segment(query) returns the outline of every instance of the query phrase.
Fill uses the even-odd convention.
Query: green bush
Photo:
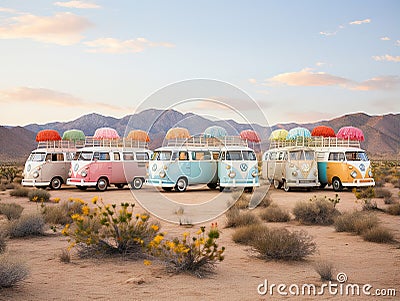
[[[364,240],[377,243],[390,243],[394,241],[394,236],[388,229],[378,226],[367,230],[362,233],[362,236]]]
[[[301,201],[296,203],[293,212],[296,220],[303,224],[309,225],[313,224],[324,225],[328,225],[333,224],[334,220],[340,213],[335,207],[333,203],[325,197],[323,198],[317,198],[315,195],[313,198],[307,201]]]
[[[308,234],[306,231],[295,231],[291,232],[284,228],[276,228],[274,229],[267,229],[253,240],[250,244],[259,254],[261,258],[265,259],[288,260],[301,260],[310,255],[314,254],[316,251],[316,244]]]
[[[65,225],[62,234],[69,237],[70,247],[77,246],[79,257],[101,257],[107,255],[121,255],[135,257],[142,255],[144,251],[143,248],[159,233],[159,225],[149,221],[150,216],[147,214],[133,214],[133,209],[136,204],[123,203],[117,208],[117,204],[107,205],[102,202],[98,203],[98,198],[94,197],[91,202],[97,207],[91,209],[85,202],[82,207],[82,214],[76,213],[71,216],[73,223]]]
[[[391,205],[390,204],[386,210],[387,213],[393,215],[400,215],[400,203],[396,203]]]
[[[4,215],[6,216],[8,220],[17,219],[21,216],[21,214],[24,209],[23,207],[18,204],[14,203],[1,203],[0,206],[0,215]]]
[[[42,202],[42,203],[51,201],[50,200],[50,193],[45,190],[39,189],[34,189],[36,190],[32,190],[28,193],[28,197],[30,201],[35,202]]]
[[[236,243],[248,245],[253,241],[262,233],[266,230],[266,226],[262,224],[252,224],[254,225],[250,225],[241,227],[235,229],[235,231],[232,236],[233,241]]]
[[[274,204],[273,204],[268,207],[262,210],[259,215],[262,219],[268,222],[287,222],[291,220],[290,215],[288,211],[284,210],[278,206]]]
[[[15,189],[11,191],[10,190],[10,194],[11,196],[20,197],[28,197],[28,195],[31,190],[27,188],[21,187],[19,187]]]
[[[240,211],[237,207],[232,207],[227,211],[226,216],[227,220],[226,227],[237,227],[260,223],[260,221],[257,217],[256,215],[251,212],[248,211],[244,212]]]
[[[45,223],[42,215],[38,214],[30,214],[28,215],[22,215],[19,219],[10,221],[6,227],[8,235],[12,238],[16,238],[30,236],[37,236],[44,235],[44,231]]]
[[[0,255],[0,289],[3,288],[11,287],[15,285],[19,282],[27,278],[29,274],[29,271],[26,265],[6,255]]]
[[[349,232],[353,233],[360,234],[368,230],[377,226],[379,222],[377,216],[371,213],[356,211],[349,213],[345,213],[339,216],[335,219],[334,226],[337,232]]]

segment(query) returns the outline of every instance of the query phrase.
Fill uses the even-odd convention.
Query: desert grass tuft
[[[0,233],[0,254],[4,253],[6,249],[7,246],[6,237],[3,233]]]
[[[45,222],[41,214],[30,214],[28,215],[24,215],[20,217],[20,218],[16,220],[10,221],[6,227],[6,231],[10,238],[17,238],[31,236],[39,236],[44,235]]]
[[[362,233],[362,235],[363,239],[370,242],[381,243],[390,243],[394,241],[394,236],[388,229],[378,226],[367,230]]]
[[[10,195],[16,197],[28,197],[28,195],[31,190],[27,188],[21,187],[19,187],[15,189],[11,191],[10,190]]]
[[[290,215],[288,211],[284,210],[275,204],[273,204],[268,207],[262,210],[259,215],[260,216],[262,220],[269,222],[287,222],[291,219]]]
[[[237,227],[260,223],[260,221],[256,215],[254,213],[247,211],[244,212],[239,210],[237,207],[233,206],[226,212],[226,216],[227,220],[226,227]]]
[[[322,260],[321,261],[317,261],[314,265],[314,268],[315,270],[319,275],[322,281],[329,281],[333,280],[333,273],[334,267],[332,263],[328,261]]]
[[[262,224],[252,224],[254,225],[250,225],[241,227],[235,229],[235,231],[232,236],[233,242],[241,244],[248,245],[258,237],[262,233],[267,230],[267,226]]]
[[[258,207],[267,207],[271,205],[272,201],[272,199],[269,193],[268,193],[263,190],[255,190],[251,196],[251,199],[252,203],[257,203],[258,205]]]
[[[384,211],[387,213],[391,215],[400,215],[400,203],[395,203],[387,207],[388,208]]]
[[[59,256],[59,258],[60,262],[65,263],[70,263],[71,261],[71,255],[69,250],[67,249],[62,249],[58,256]]]
[[[21,205],[14,203],[1,203],[0,206],[0,215],[4,215],[6,216],[8,220],[17,219],[21,216],[21,214],[24,209]]]
[[[5,288],[14,286],[21,281],[27,278],[29,274],[29,270],[27,266],[23,263],[10,257],[7,255],[0,255],[0,288]]]
[[[45,190],[39,189],[35,189],[37,190],[32,190],[28,193],[28,197],[31,202],[49,202],[50,200],[50,193]]]
[[[293,209],[293,213],[296,220],[303,224],[309,225],[313,224],[324,225],[330,225],[334,223],[335,217],[339,216],[340,212],[335,208],[334,204],[325,197],[319,198],[315,197],[307,201],[301,201],[296,203]]]
[[[355,211],[350,213],[345,213],[340,216],[338,216],[335,220],[334,226],[337,232],[348,232],[353,233],[360,234],[364,232],[377,226],[379,222],[378,218],[375,214],[366,212]]]

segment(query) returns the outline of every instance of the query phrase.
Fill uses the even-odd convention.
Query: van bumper
[[[39,187],[46,187],[50,185],[50,181],[37,181],[33,179],[23,179],[21,183],[22,185],[22,186]]]
[[[145,185],[149,186],[158,187],[175,187],[175,183],[174,183],[171,181],[167,181],[159,179],[146,179],[145,181]]]
[[[66,183],[67,185],[76,186],[80,186],[93,187],[97,185],[97,182],[91,182],[85,181],[82,179],[80,179],[68,178]]]
[[[220,187],[259,187],[260,185],[259,181],[255,180],[257,179],[249,180],[239,180],[233,179],[232,181],[226,182],[220,182]]]
[[[375,182],[374,179],[370,178],[366,178],[368,179],[354,179],[352,183],[342,183],[342,186],[345,187],[366,187],[375,186]]]
[[[315,180],[298,179],[296,180],[286,180],[288,188],[289,187],[316,187],[320,186],[320,184],[319,182]]]

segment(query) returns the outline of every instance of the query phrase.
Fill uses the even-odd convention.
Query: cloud
[[[321,35],[326,36],[333,36],[337,34],[338,30],[337,31],[331,32],[326,32],[322,31],[318,33]]]
[[[376,61],[382,61],[397,62],[395,63],[400,62],[400,56],[394,56],[386,54],[387,55],[377,56],[372,56],[372,58]]]
[[[396,40],[395,44],[396,46],[400,46],[400,40]]]
[[[93,9],[100,8],[100,6],[94,3],[83,1],[68,1],[66,2],[55,2],[54,5],[62,7],[72,8],[85,9]]]
[[[249,83],[253,84],[257,84],[257,80],[253,78],[249,78],[248,81]]]
[[[348,23],[351,25],[359,25],[367,23],[370,23],[371,21],[371,19],[366,19],[362,20],[358,20],[350,22]]]
[[[0,103],[8,104],[13,103],[30,104],[59,107],[78,107],[90,109],[96,108],[102,110],[100,109],[119,111],[124,111],[128,108],[97,102],[87,102],[79,98],[69,94],[49,89],[42,88],[20,87],[16,87],[18,88],[4,90],[0,90]]]
[[[307,68],[297,72],[282,73],[266,80],[265,85],[271,86],[276,85],[299,86],[307,87],[316,86],[337,86],[345,89],[362,91],[377,90],[388,90],[396,88],[400,85],[400,77],[396,76],[387,76],[375,77],[362,82],[357,82],[352,80],[322,72],[313,72],[312,69]]]
[[[152,42],[146,39],[141,37],[141,38],[132,39],[128,40],[121,40],[113,38],[102,38],[91,41],[85,42],[84,44],[89,47],[88,52],[99,53],[134,53],[143,52],[146,48],[153,47],[165,47],[170,48],[175,46],[174,44],[166,42]]]
[[[83,38],[81,33],[92,25],[87,19],[67,12],[62,13],[57,13],[52,16],[38,16],[31,14],[25,14],[7,19],[3,26],[0,26],[0,38],[5,39],[21,39],[25,38],[37,41],[62,45],[71,45],[80,42]]]
[[[385,36],[386,37],[381,37],[380,40],[387,41],[391,40],[390,39],[389,37]]]
[[[312,72],[311,69],[306,68],[298,72],[294,72],[284,73],[277,75],[267,80],[267,84],[270,83],[273,85],[276,84],[282,84],[290,86],[333,86],[337,85],[340,86],[344,86],[349,85],[350,81],[346,79],[321,72]]]
[[[0,12],[11,13],[11,14],[15,14],[18,12],[14,9],[2,7],[0,7]]]

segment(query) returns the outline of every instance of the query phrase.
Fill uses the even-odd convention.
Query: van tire
[[[175,190],[179,192],[183,192],[186,191],[187,185],[188,187],[188,182],[186,178],[184,177],[182,177],[178,179],[175,186]]]
[[[108,182],[106,178],[105,177],[101,177],[97,182],[96,186],[96,190],[101,191],[106,191],[108,186]]]
[[[217,184],[215,183],[209,183],[208,182],[207,187],[211,189],[216,189],[217,188]]]
[[[273,180],[273,184],[275,189],[279,189],[282,188],[282,182],[281,182],[277,180]]]
[[[343,190],[343,187],[341,182],[339,178],[333,178],[332,182],[332,186],[334,190],[334,191],[338,192]]]
[[[53,177],[51,181],[49,186],[50,186],[51,189],[55,190],[59,190],[61,187],[63,183],[62,179],[59,177]]]
[[[133,179],[132,184],[132,188],[136,190],[141,189],[143,185],[144,180],[142,179],[144,178],[137,177]]]
[[[283,188],[285,192],[289,192],[291,188],[290,185],[289,187],[286,181],[283,183]]]

